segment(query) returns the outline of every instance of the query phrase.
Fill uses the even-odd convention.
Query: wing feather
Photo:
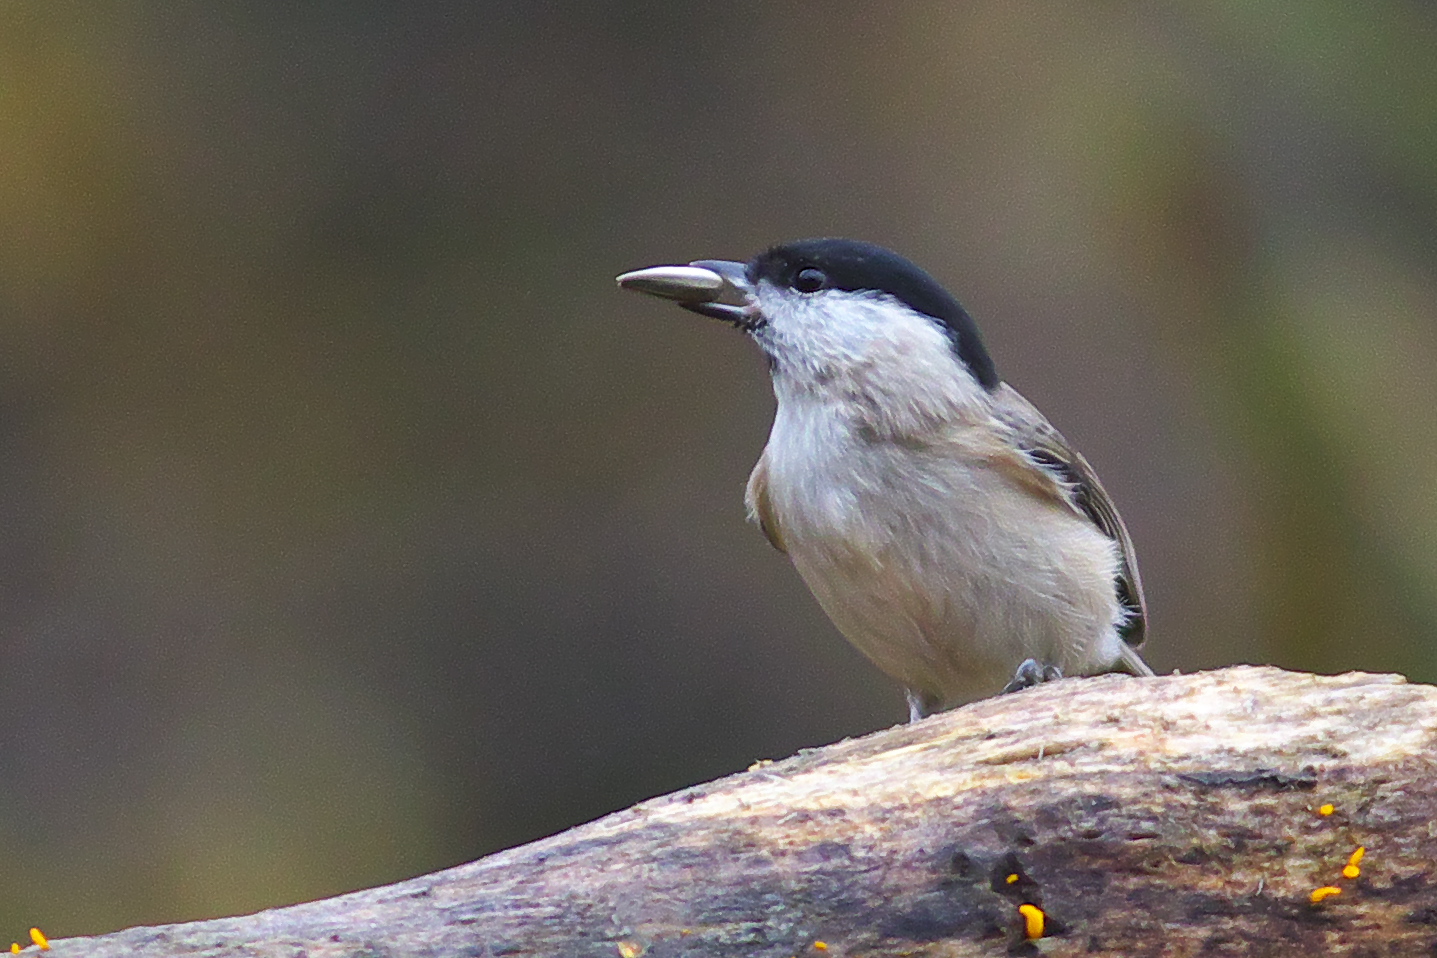
[[[1012,447],[1018,450],[1027,463],[1014,463],[1025,485],[1044,494],[1057,496],[1079,515],[1087,519],[1119,546],[1121,564],[1115,584],[1119,600],[1130,614],[1120,633],[1128,645],[1136,649],[1145,642],[1147,627],[1147,609],[1133,545],[1127,529],[1116,507],[1091,466],[1032,404],[1004,382],[995,389],[994,417],[1009,431]]]

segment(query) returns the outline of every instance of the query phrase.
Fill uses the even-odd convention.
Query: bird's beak
[[[753,329],[758,321],[757,311],[743,263],[719,260],[699,260],[686,265],[656,266],[624,273],[616,278],[620,288],[633,290],[671,300],[684,308],[708,317],[719,319],[745,329]]]

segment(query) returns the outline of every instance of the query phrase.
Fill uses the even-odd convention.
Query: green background
[[[827,233],[894,246],[938,275],[976,315],[999,366],[1092,459],[1132,526],[1153,612],[1149,660],[1161,671],[1248,661],[1327,671],[1358,668],[1437,676],[1437,13],[1415,2],[965,3],[236,3],[0,4],[0,939],[22,940],[32,923],[57,936],[251,910],[395,880],[543,835],[649,796],[902,719],[901,694],[837,637],[784,559],[742,520],[741,485],[764,440],[772,403],[762,362],[734,331],[613,288],[617,272],[654,263],[747,256],[774,241]]]

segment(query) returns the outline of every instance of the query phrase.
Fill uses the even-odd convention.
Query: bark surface
[[[53,942],[55,958],[181,955],[234,956],[560,956],[564,958],[1025,955],[1437,955],[1437,773],[1437,689],[1381,675],[1312,676],[1269,668],[1238,667],[1194,675],[1136,679],[1120,676],[1061,681],[837,744],[646,802],[567,832],[459,867],[359,893],[251,915]],[[1044,937],[1032,939],[1022,904],[1042,909]],[[1366,849],[1356,877],[1342,875],[1359,845]],[[1329,886],[1341,890],[1314,904],[1312,891]]]

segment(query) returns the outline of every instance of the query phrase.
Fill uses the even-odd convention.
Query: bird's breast
[[[963,524],[963,513],[978,501],[974,484],[984,480],[972,474],[979,465],[916,437],[892,438],[877,436],[860,409],[846,408],[841,402],[780,407],[764,456],[768,504],[781,526],[788,549],[856,550],[867,555],[891,549],[912,534],[933,533],[932,521],[940,515],[945,532],[952,534],[951,523]]]

